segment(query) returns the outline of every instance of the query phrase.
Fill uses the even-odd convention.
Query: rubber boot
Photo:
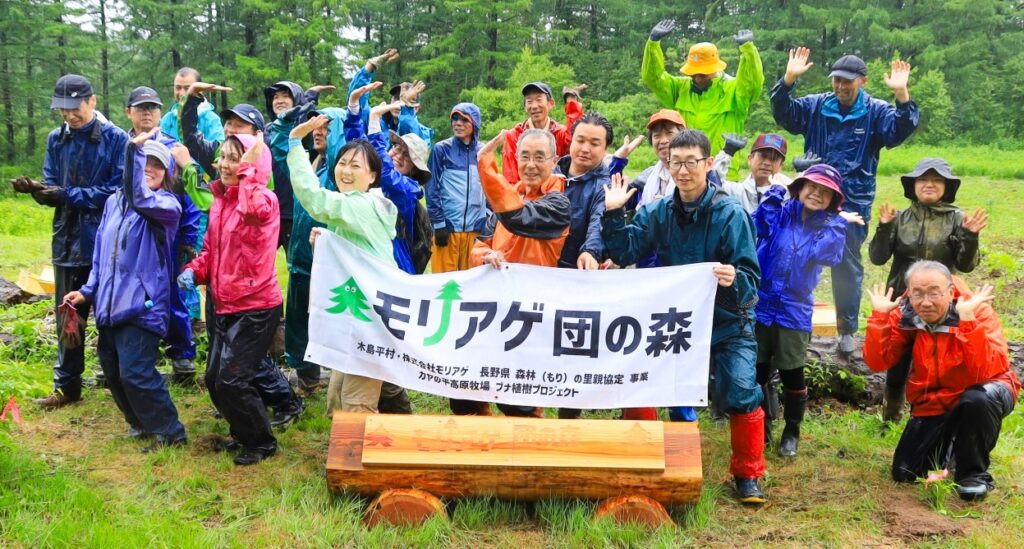
[[[779,396],[774,384],[770,382],[761,385],[764,397],[761,402],[761,406],[765,413],[764,424],[764,439],[766,444],[770,444],[773,439],[772,432],[772,422],[779,417],[780,405]]]
[[[757,484],[756,480],[764,475],[765,469],[763,428],[764,416],[764,411],[759,407],[753,411],[745,414],[733,414],[729,416],[732,453],[730,471],[736,479],[739,500],[746,504],[760,505],[765,503],[764,495]]]
[[[884,391],[884,402],[882,414],[883,420],[888,422],[899,423],[901,420],[903,407],[905,398],[903,389],[890,387],[886,385]]]
[[[796,457],[800,435],[800,425],[804,417],[807,400],[807,388],[797,391],[786,390],[784,396],[784,413],[785,425],[777,454],[782,457]]]
[[[634,420],[657,421],[658,419],[656,408],[624,408],[622,411],[622,420]]]

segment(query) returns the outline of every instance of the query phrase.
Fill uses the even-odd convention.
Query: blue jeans
[[[847,226],[846,241],[846,248],[841,262],[835,266],[831,268],[832,280],[832,291],[836,309],[838,334],[852,334],[858,331],[859,316],[864,270],[861,259],[861,248],[867,237],[867,227],[852,224]]]
[[[714,381],[715,400],[720,403],[720,409],[729,414],[744,414],[754,411],[760,404],[764,394],[756,379],[756,365],[757,345],[752,331],[745,327],[741,332],[711,345],[711,359],[716,373]],[[687,416],[687,407],[675,407],[669,409],[671,421],[694,421]]]
[[[156,369],[160,336],[154,333],[132,325],[124,325],[116,327],[98,327],[97,353],[113,399],[129,424],[139,430],[156,436],[164,442],[172,442],[186,438],[184,427],[179,420],[177,411],[170,397],[162,375]]]

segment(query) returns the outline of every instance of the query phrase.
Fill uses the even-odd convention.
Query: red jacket
[[[228,314],[269,309],[282,304],[282,296],[276,273],[276,255],[280,225],[280,208],[276,195],[265,187],[271,171],[271,152],[265,148],[255,164],[244,162],[238,166],[238,186],[224,186],[219,179],[210,185],[215,198],[210,209],[207,230],[202,251],[185,267],[193,270],[196,284],[208,284],[212,292],[216,314]],[[236,135],[247,151],[255,142],[255,137],[248,135]]]
[[[988,303],[981,304],[976,312],[974,321],[962,321],[951,316],[938,331],[930,332],[916,325],[917,316],[904,299],[904,304],[887,314],[873,312],[869,319],[863,353],[866,364],[875,371],[884,371],[894,366],[907,351],[912,352],[912,364],[906,389],[907,397],[912,407],[912,415],[920,417],[945,414],[955,406],[964,390],[971,386],[992,381],[1004,382],[1013,393],[1015,401],[1021,385],[1009,366],[1008,346],[996,313]],[[963,282],[955,277],[954,297],[968,299],[972,294]]]
[[[566,121],[565,126],[550,118],[547,129],[555,136],[557,155],[561,157],[568,154],[572,136],[572,126],[583,116],[583,108],[581,103],[575,99],[569,99],[565,105],[565,115]],[[529,119],[513,127],[506,135],[502,158],[502,173],[507,181],[512,184],[519,183],[518,165],[516,156],[518,140],[522,133],[532,127]]]

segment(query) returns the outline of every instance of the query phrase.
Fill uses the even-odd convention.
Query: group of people
[[[714,43],[693,44],[678,77],[667,72],[660,41],[675,29],[670,20],[652,28],[640,74],[665,108],[651,115],[645,133],[659,160],[631,181],[622,173],[644,136],[625,141],[612,153],[614,130],[607,118],[583,108],[584,85],[563,88],[564,124],[552,118],[557,96],[543,81],[521,86],[526,120],[482,143],[483,112],[473,103],[457,103],[449,112],[452,137],[434,143],[434,131],[418,121],[423,82],[405,82],[388,89],[387,100],[371,107],[370,95],[382,87],[373,73],[400,56],[393,48],[371,59],[353,76],[344,108],[319,108],[319,95],[334,88],[281,81],[265,88],[266,112],[244,103],[218,113],[203,94],[231,89],[201,81],[198,71],[183,67],[174,77],[175,104],[165,112],[155,89],[133,89],[124,109],[133,126],[127,134],[95,111],[96,98],[86,78],[70,74],[57,81],[52,104],[65,122],[50,134],[42,182],[18,177],[15,189],[54,209],[53,259],[61,318],[96,316],[99,355],[107,386],[135,436],[174,446],[187,438],[156,365],[162,340],[173,365],[172,381],[195,377],[189,319],[199,316],[196,286],[205,286],[209,350],[204,379],[210,398],[231,429],[223,444],[240,466],[260,462],[278,449],[272,426],[286,425],[303,411],[302,396],[320,387],[320,366],[305,361],[313,245],[328,230],[408,274],[438,273],[512,262],[567,269],[644,268],[712,262],[717,283],[711,346],[712,403],[731,423],[732,471],[741,502],[763,504],[764,449],[780,411],[786,422],[776,449],[781,456],[796,457],[807,400],[804,364],[816,288],[824,267],[831,267],[839,328],[838,353],[854,351],[863,274],[860,249],[868,234],[880,149],[902,143],[919,125],[919,110],[908,94],[909,64],[895,60],[885,80],[896,102],[871,98],[864,90],[868,67],[853,54],[831,64],[832,92],[795,98],[792,87],[812,66],[808,48],[791,49],[785,74],[769,91],[773,114],[780,127],[805,137],[804,155],[794,159],[795,179],[781,173],[789,151],[785,137],[772,133],[757,135],[747,159],[751,175],[739,182],[733,156],[747,144],[742,135],[747,114],[764,88],[764,70],[750,30],[733,37],[741,55],[736,77],[727,75]],[[1019,390],[987,286],[974,294],[954,273],[970,271],[978,264],[978,238],[988,219],[982,210],[967,217],[954,203],[960,182],[943,159],[926,159],[902,179],[909,208],[882,207],[868,256],[877,265],[893,260],[888,286],[873,289],[864,355],[869,367],[889,371],[885,418],[898,421],[907,394],[912,414],[893,460],[893,478],[907,482],[952,462],[963,498],[982,498],[993,485],[987,469],[1002,418],[1012,411]],[[327,389],[328,411],[412,413],[405,390],[380,380],[332,371]],[[52,395],[37,402],[55,408],[81,399],[83,349],[60,342]],[[267,354],[283,311],[286,362],[297,373],[290,383]],[[289,274],[286,312],[275,267],[277,248],[286,249]],[[489,403],[452,399],[454,414],[491,414]],[[506,416],[541,416],[538,408],[502,404]],[[655,408],[623,409],[625,419],[658,419]],[[671,420],[694,420],[692,408],[672,408]],[[559,409],[559,418],[579,418],[581,410]],[[62,331],[85,330],[82,321]]]

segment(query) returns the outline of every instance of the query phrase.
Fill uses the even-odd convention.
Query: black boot
[[[765,413],[764,424],[765,445],[771,444],[773,439],[772,432],[772,422],[779,417],[779,412],[781,406],[778,393],[773,383],[769,382],[761,385],[764,397],[761,403],[761,406]]]
[[[884,392],[884,402],[882,414],[883,420],[888,422],[899,423],[901,419],[904,402],[904,393],[903,388],[894,388],[886,385]]]
[[[807,400],[807,388],[799,391],[786,390],[784,396],[784,413],[785,425],[777,454],[782,457],[796,457],[800,435],[800,425],[804,416]]]

